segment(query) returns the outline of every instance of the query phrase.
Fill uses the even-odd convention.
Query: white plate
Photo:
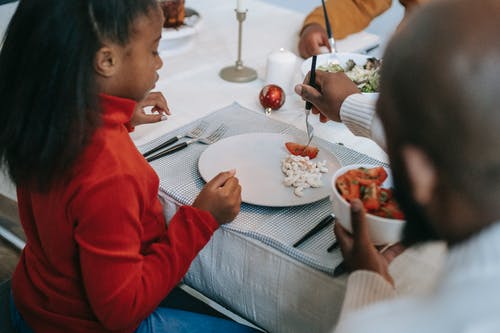
[[[159,49],[162,56],[169,56],[183,53],[191,48],[194,44],[193,36],[199,31],[202,21],[200,14],[196,11],[189,8],[185,8],[186,16],[184,20],[184,24],[177,28],[162,28],[162,36],[160,40]]]
[[[281,170],[281,161],[289,154],[284,143],[294,139],[290,136],[273,133],[248,133],[223,139],[209,146],[201,155],[198,162],[199,171],[203,180],[208,181],[220,172],[236,168],[236,175],[242,187],[242,200],[247,203],[265,206],[276,207],[295,206],[314,202],[329,196],[333,192],[330,183],[332,177],[336,170],[340,168],[340,164],[334,155],[325,148],[320,147],[318,155],[313,161],[325,161],[329,172],[322,175],[323,186],[319,188],[314,188],[305,189],[302,198],[294,195],[292,187],[286,187],[283,183],[284,176]]]

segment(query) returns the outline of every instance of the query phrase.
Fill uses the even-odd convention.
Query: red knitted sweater
[[[37,193],[25,188],[18,188],[18,202],[21,221],[27,237],[27,243],[12,280],[14,300],[23,317],[36,332],[133,332],[180,280],[188,269],[191,262],[219,226],[210,213],[190,207],[181,207],[167,227],[157,195],[159,184],[157,175],[138,151],[130,138],[125,124],[130,118],[136,103],[130,100],[102,95],[103,124],[94,134],[90,143],[77,163],[71,181],[63,186],[53,188],[47,193]]]

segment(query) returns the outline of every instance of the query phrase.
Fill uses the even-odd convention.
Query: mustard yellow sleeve
[[[350,34],[358,32],[362,30],[368,26],[371,20],[385,11],[390,8],[392,0],[331,0],[325,2],[333,34],[335,38],[341,39],[346,37]],[[302,27],[315,23],[319,24],[325,28],[325,25],[322,6],[318,6],[306,18]]]

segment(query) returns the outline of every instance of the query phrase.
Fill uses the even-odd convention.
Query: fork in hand
[[[305,105],[305,114],[306,128],[308,139],[306,146],[305,146],[303,151],[307,150],[306,149],[309,145],[314,135],[314,129],[312,125],[311,125],[309,121],[309,117],[312,107],[312,103],[308,101],[307,101]],[[315,54],[312,58],[310,75],[309,80],[309,85],[315,87],[316,87],[315,81],[315,77],[316,65],[317,57]]]
[[[212,144],[219,140],[225,133],[227,129],[223,123],[215,130],[211,134],[206,137],[200,138],[202,137],[192,139],[181,143],[171,147],[159,153],[149,157],[145,159],[150,162],[184,148],[193,143],[198,142],[208,145]]]
[[[205,121],[201,121],[196,127],[192,129],[188,132],[182,135],[178,135],[169,139],[158,146],[144,153],[143,156],[146,157],[176,142],[182,138],[184,137],[193,138],[191,139],[197,138],[201,136],[208,126],[208,123]]]
[[[325,3],[325,0],[322,0],[322,4],[324,17],[325,21],[325,26],[327,31],[328,39],[330,45],[331,51],[330,56],[328,60],[328,65],[332,65],[335,64],[339,65],[340,63],[338,58],[336,54],[337,51],[336,44],[331,28],[331,26],[328,15]]]

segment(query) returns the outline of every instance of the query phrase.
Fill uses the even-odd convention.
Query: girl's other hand
[[[346,266],[349,271],[360,270],[368,270],[379,274],[386,279],[389,283],[394,284],[393,280],[388,270],[389,263],[405,249],[399,243],[389,248],[384,254],[380,253],[372,243],[370,239],[367,223],[365,217],[365,211],[363,205],[359,199],[351,201],[351,219],[353,234],[350,234],[337,222],[334,229],[337,240],[338,239],[341,251],[343,255]]]
[[[221,172],[206,184],[191,206],[204,210],[209,211],[214,217],[220,225],[230,222],[236,217],[240,210],[241,202],[241,187],[237,178],[235,176],[235,170],[230,170],[232,171]]]
[[[144,99],[137,103],[136,107],[133,113],[130,122],[132,126],[142,125],[141,124],[153,123],[161,121],[165,115],[171,115],[166,99],[161,92],[152,92],[147,95]],[[153,114],[146,114],[144,110],[147,107],[152,107],[151,112]]]

